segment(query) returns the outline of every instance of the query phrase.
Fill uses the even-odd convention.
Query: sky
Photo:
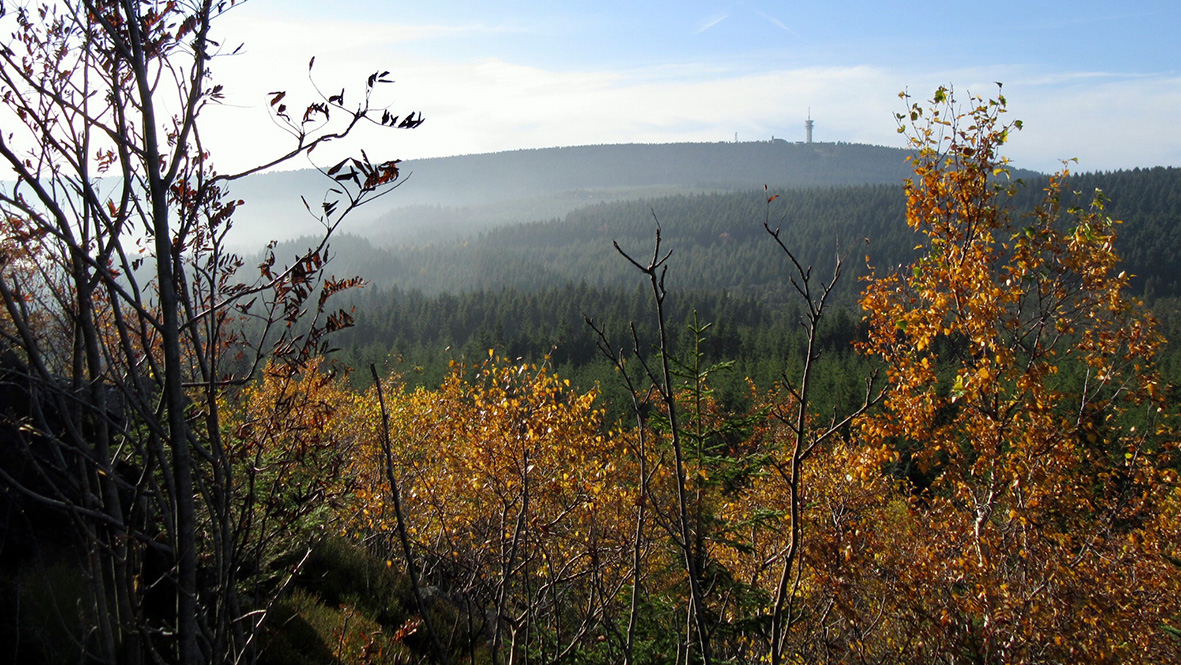
[[[950,84],[961,98],[969,93],[992,97],[1001,81],[1011,116],[1025,124],[1003,151],[1017,166],[1049,172],[1072,159],[1071,170],[1092,171],[1181,164],[1181,1],[958,1],[621,1],[391,2],[379,0],[251,0],[225,14],[214,27],[225,52],[240,51],[214,60],[213,75],[227,90],[226,105],[207,114],[205,136],[223,170],[239,169],[282,149],[290,140],[267,115],[267,91],[287,90],[289,100],[313,99],[307,62],[315,55],[312,78],[325,95],[345,90],[350,103],[358,99],[368,74],[388,70],[395,84],[379,87],[373,100],[399,115],[418,110],[427,120],[419,129],[392,131],[369,127],[355,139],[373,159],[410,159],[519,149],[608,143],[804,139],[804,120],[812,116],[815,141],[904,146],[893,115],[906,107],[897,94],[906,90],[917,100],[929,99],[937,86]],[[336,155],[327,149],[314,155],[322,164]]]

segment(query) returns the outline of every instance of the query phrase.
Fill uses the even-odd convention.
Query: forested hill
[[[401,165],[405,183],[395,192],[362,209],[351,224],[356,233],[385,242],[428,239],[510,223],[562,216],[585,205],[677,193],[747,190],[767,184],[780,188],[900,183],[910,172],[906,150],[870,145],[834,143],[799,144],[776,140],[757,142],[600,145],[526,150],[407,161]],[[269,239],[283,240],[317,231],[299,196],[314,203],[333,183],[314,170],[255,175],[234,186],[233,194],[246,200],[238,215],[238,242],[260,246]]]
[[[463,204],[521,198],[567,190],[670,186],[728,189],[745,189],[757,184],[808,186],[899,182],[910,171],[905,150],[871,145],[822,143],[804,144],[778,140],[763,142],[601,145],[529,150],[441,158],[405,162],[412,183],[399,195],[414,203],[448,202]],[[433,192],[449,192],[447,197],[425,196]]]
[[[843,299],[851,304],[868,259],[879,270],[891,270],[908,260],[918,240],[906,224],[900,184],[785,190],[768,207],[763,190],[670,196],[589,206],[550,221],[508,225],[479,234],[425,244],[408,244],[392,248],[377,247],[362,237],[342,237],[336,241],[337,273],[361,274],[377,285],[434,293],[512,288],[526,291],[582,281],[597,287],[631,288],[637,275],[612,247],[613,241],[638,256],[648,256],[657,219],[661,225],[665,249],[673,252],[668,280],[670,288],[688,291],[721,290],[772,301],[784,292],[782,259],[762,225],[767,219],[804,263],[826,271],[838,253],[847,257]],[[1072,175],[1067,186],[1077,192],[1066,205],[1088,205],[1097,188],[1108,196],[1107,213],[1122,221],[1118,249],[1140,295],[1181,296],[1181,168],[1155,169]],[[1026,181],[1015,205],[1030,211],[1049,180],[1037,176]]]

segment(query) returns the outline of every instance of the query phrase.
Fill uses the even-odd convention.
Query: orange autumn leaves
[[[546,368],[491,358],[468,373],[459,366],[438,390],[387,390],[394,461],[414,554],[423,558],[425,575],[449,580],[451,593],[511,619],[514,625],[551,624],[571,612],[584,615],[573,621],[575,628],[590,618],[619,613],[615,606],[624,580],[638,499],[638,482],[629,464],[629,434],[604,427],[594,392],[577,393]],[[395,526],[388,486],[381,472],[379,439],[374,430],[357,458],[350,473],[362,481],[343,528],[358,535],[393,534]],[[380,416],[372,399],[360,402],[367,428],[379,427]]]
[[[408,511],[419,519],[410,526],[418,532],[439,532],[441,539],[434,553],[446,557],[517,536],[534,532],[565,538],[594,537],[595,522],[585,517],[625,500],[611,476],[617,472],[614,447],[620,442],[600,433],[601,413],[594,408],[595,393],[577,394],[545,368],[492,360],[467,379],[458,370],[436,391],[421,390],[397,395],[390,406],[395,465],[401,474]],[[383,491],[381,480],[375,477],[374,496]],[[375,528],[389,515],[373,515]],[[527,516],[524,524],[516,525],[521,514]]]
[[[891,604],[909,645],[932,655],[955,653],[994,662],[1077,660],[1127,662],[1174,649],[1148,616],[1174,604],[1158,536],[1175,528],[1158,522],[1161,502],[1175,501],[1161,475],[1171,464],[1172,431],[1151,358],[1163,342],[1140,307],[1122,294],[1128,276],[1115,273],[1114,222],[1103,216],[1101,197],[1088,207],[1063,207],[1069,193],[1055,177],[1033,216],[1015,219],[1008,202],[1014,190],[995,151],[1013,125],[1004,121],[1004,100],[971,99],[969,111],[955,108],[947,90],[945,100],[925,116],[916,104],[907,129],[916,150],[914,178],[907,182],[908,222],[919,234],[921,255],[909,272],[870,279],[862,299],[871,330],[861,349],[884,362],[892,385],[883,410],[861,423],[862,442],[906,456],[930,486],[916,488],[906,527],[919,544],[888,571],[916,591]]]

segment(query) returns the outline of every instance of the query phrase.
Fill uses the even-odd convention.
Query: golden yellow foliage
[[[891,386],[883,412],[862,424],[863,445],[888,449],[913,468],[906,511],[890,510],[890,525],[873,551],[879,579],[888,579],[896,593],[876,630],[892,644],[905,646],[909,656],[981,658],[983,662],[1154,662],[1174,648],[1158,627],[1176,608],[1175,591],[1154,532],[1166,490],[1160,475],[1168,464],[1169,423],[1151,360],[1162,341],[1148,315],[1122,294],[1127,275],[1115,272],[1115,222],[1103,215],[1100,197],[1090,209],[1063,208],[1065,173],[1052,180],[1036,213],[1029,219],[1013,220],[1007,200],[1014,192],[997,151],[1014,124],[1004,123],[1005,101],[973,97],[966,112],[957,108],[949,90],[940,90],[930,112],[913,105],[908,127],[915,150],[915,177],[907,183],[908,223],[923,236],[923,254],[907,273],[870,279],[862,300],[871,331],[863,350],[884,362]]]
[[[576,633],[587,620],[603,615],[605,606],[615,604],[631,570],[629,558],[639,497],[637,477],[629,460],[629,436],[603,426],[601,412],[594,407],[595,392],[576,393],[547,369],[491,357],[469,379],[459,367],[438,390],[386,389],[394,461],[413,549],[433,575],[453,581],[451,592],[520,622],[548,626],[571,622],[570,630]],[[354,404],[350,420],[364,424],[363,446],[347,474],[361,482],[343,528],[352,535],[393,535],[395,523],[382,466],[376,400],[368,394]]]

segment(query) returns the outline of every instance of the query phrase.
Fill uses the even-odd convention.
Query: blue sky
[[[245,54],[215,61],[215,75],[229,86],[230,104],[209,117],[216,123],[213,144],[228,167],[245,165],[253,155],[280,148],[283,137],[266,118],[263,92],[279,89],[306,93],[306,62],[315,54],[317,79],[337,91],[343,82],[359,81],[376,69],[389,69],[398,83],[384,91],[395,111],[422,110],[428,122],[413,132],[368,132],[361,138],[371,156],[411,158],[590,143],[705,141],[801,138],[809,108],[816,123],[815,140],[901,145],[892,114],[902,109],[899,90],[925,98],[939,84],[990,96],[1001,80],[1013,116],[1026,124],[1005,151],[1019,166],[1053,171],[1063,159],[1077,158],[1080,171],[1181,164],[1181,52],[1175,35],[1181,28],[1181,2],[1156,2],[738,2],[695,0],[676,2],[421,2],[253,0],[223,16],[220,30],[225,44],[245,43]]]

